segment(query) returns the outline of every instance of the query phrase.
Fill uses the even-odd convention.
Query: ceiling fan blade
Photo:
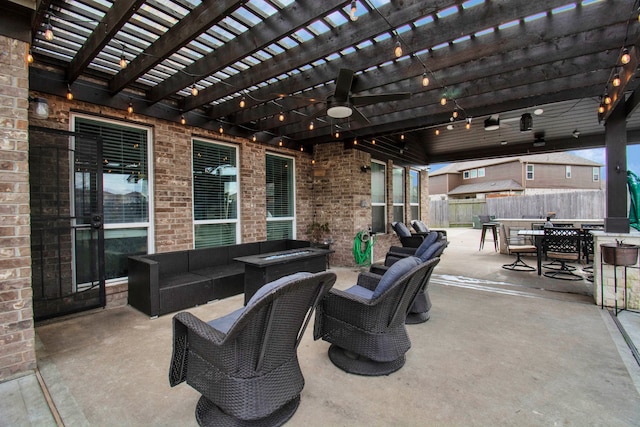
[[[334,97],[337,101],[346,102],[348,99],[351,88],[354,72],[354,71],[348,69],[340,69],[339,74],[336,80],[336,86],[334,94]]]
[[[352,113],[351,117],[353,120],[358,122],[362,124],[369,124],[370,122],[357,108],[353,107],[352,108]]]
[[[382,102],[388,102],[408,99],[412,96],[410,92],[396,92],[394,93],[389,93],[366,95],[355,95],[351,96],[350,100],[353,105],[364,105]]]

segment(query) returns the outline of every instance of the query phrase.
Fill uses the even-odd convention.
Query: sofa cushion
[[[395,222],[391,225],[394,229],[394,230],[399,237],[409,237],[412,235],[409,229],[408,228],[404,223],[400,222]]]
[[[311,276],[313,273],[305,272],[299,272],[278,279],[268,283],[258,289],[256,292],[247,303],[245,307],[249,307],[261,298],[266,295],[283,285],[292,281],[300,279]]]
[[[215,266],[221,266],[226,264],[229,262],[228,258],[229,246],[220,246],[218,247],[213,247],[190,250],[189,253],[189,271],[194,272],[198,270],[205,269]]]
[[[189,251],[177,251],[175,252],[167,252],[144,256],[144,258],[150,259],[158,263],[158,271],[161,278],[164,276],[172,276],[183,273],[187,273],[189,269],[188,261]]]
[[[384,274],[381,278],[373,293],[373,298],[377,298],[394,284],[396,280],[421,263],[420,259],[413,256],[402,259],[393,264]]]

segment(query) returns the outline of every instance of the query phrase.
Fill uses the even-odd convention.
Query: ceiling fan
[[[334,93],[327,98],[326,115],[332,118],[341,119],[351,117],[355,120],[362,123],[369,123],[369,120],[355,107],[377,103],[409,99],[411,96],[411,92],[402,92],[362,95],[352,94],[351,91],[354,73],[353,70],[342,68],[339,72],[336,82],[336,87]],[[325,111],[323,108],[316,116],[322,115]]]

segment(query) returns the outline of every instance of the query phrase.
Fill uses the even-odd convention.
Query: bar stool
[[[498,249],[498,244],[497,229],[498,223],[487,222],[482,224],[482,228],[480,244],[479,250],[482,250],[485,242],[485,237],[487,230],[491,230],[493,237],[494,245],[494,249],[497,253]]]

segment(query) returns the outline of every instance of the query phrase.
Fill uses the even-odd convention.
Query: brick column
[[[36,367],[34,340],[34,327],[32,305],[30,238],[30,222],[28,160],[28,69],[25,58],[28,47],[26,43],[2,36],[0,36],[0,122],[0,382],[25,374]]]

